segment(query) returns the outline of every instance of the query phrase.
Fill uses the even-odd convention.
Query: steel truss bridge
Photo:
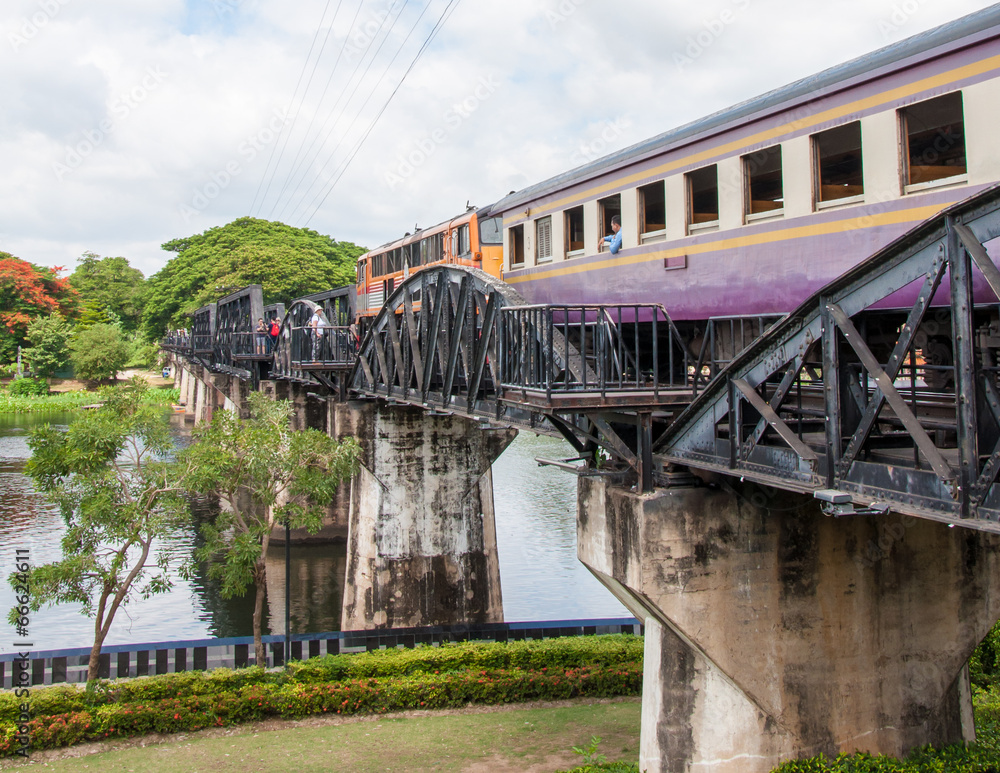
[[[721,318],[709,322],[696,339],[680,332],[662,305],[529,305],[510,287],[481,271],[445,266],[418,271],[398,287],[359,339],[353,326],[352,287],[293,301],[284,317],[276,350],[258,348],[252,326],[265,313],[259,285],[245,288],[195,312],[190,335],[169,337],[162,345],[210,368],[254,381],[285,378],[340,397],[377,399],[565,437],[578,455],[557,463],[574,470],[596,465],[634,481],[640,490],[691,481],[691,471],[732,476],[820,497],[831,515],[893,511],[1000,532],[1000,274],[983,245],[1000,235],[1000,187],[994,187],[946,210],[881,250],[783,317]]]

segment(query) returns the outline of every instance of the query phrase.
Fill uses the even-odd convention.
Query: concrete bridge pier
[[[450,415],[434,415],[417,408],[357,401],[337,410],[331,432],[355,435],[363,446],[362,468],[353,482],[342,630],[462,623],[503,622],[503,613],[493,505],[491,464],[516,436],[516,431],[484,428],[474,421]]]
[[[579,479],[578,546],[580,560],[646,624],[640,769],[650,772],[764,773],[790,757],[855,751],[904,755],[917,745],[972,741],[974,734],[966,661],[1000,614],[1000,536],[894,514],[835,518],[824,515],[814,499],[769,488],[723,482],[721,488],[671,488],[640,495],[596,475]]]
[[[193,418],[195,411],[196,378],[189,363],[185,360],[179,357],[175,357],[174,361],[175,381],[179,389],[179,402],[185,406],[185,418]]]

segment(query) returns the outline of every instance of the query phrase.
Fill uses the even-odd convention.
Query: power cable
[[[353,160],[383,114],[423,54],[427,49],[445,22],[450,16],[461,0],[450,0],[422,46],[418,51],[390,95],[353,148],[346,160],[335,172],[336,176],[331,183],[305,222],[305,226],[309,223],[326,200]],[[311,207],[316,200],[315,196],[307,207]],[[320,176],[328,162],[321,167]]]
[[[336,142],[324,161],[319,166],[319,177],[345,140],[345,138],[361,118],[362,112],[376,92],[411,37],[419,26],[431,3],[429,2],[420,12],[389,62],[368,92],[360,108],[356,111],[349,111],[348,107],[370,70],[388,37],[386,36],[370,60],[364,72],[357,81],[351,80],[346,84],[338,100],[353,82],[353,88],[344,101],[344,105],[332,124],[327,123],[324,127],[326,133],[308,163],[312,166],[324,149],[324,145],[335,132],[343,119],[349,112],[353,115],[343,135]],[[299,196],[299,203],[294,207],[300,207],[316,183],[314,179]],[[279,218],[284,216],[285,211],[291,203],[291,197],[285,203],[278,215]],[[299,185],[305,176],[305,170],[295,183]]]
[[[289,137],[294,129],[296,114],[294,110],[295,101],[304,75],[309,65],[309,61],[320,33],[332,0],[327,0],[324,10],[294,90],[292,98],[286,108],[285,116],[291,115],[291,126],[284,133],[284,123],[279,131],[284,135],[284,141],[273,145],[250,209],[251,214],[258,214],[255,210],[260,192],[266,178],[267,184],[261,200],[261,207],[266,198],[274,172],[276,172]],[[320,59],[328,41],[343,0],[338,0],[338,4],[322,44],[314,62],[305,87],[302,91],[300,102],[304,100],[310,86]],[[274,171],[269,178],[267,173],[271,168],[272,161],[280,143],[280,149],[277,160],[274,164]]]
[[[344,112],[330,125],[329,120],[337,111],[345,92],[371,51],[370,43],[364,54],[358,61],[322,122],[323,129],[315,134],[303,154],[302,147],[305,143],[305,137],[299,146],[299,151],[292,163],[292,169],[288,174],[271,210],[271,216],[274,216],[276,209],[290,186],[294,189],[304,177],[310,164],[322,150],[322,143],[335,129]],[[393,17],[393,11],[399,0],[394,0],[372,39],[373,43],[382,32],[389,17],[393,20],[374,53],[368,60],[368,64],[345,103],[346,108],[360,84],[367,75],[371,67],[399,20],[400,16]],[[278,213],[278,218],[282,217],[289,201],[286,202]],[[313,125],[317,112],[306,133],[307,137]],[[402,8],[406,6],[409,0],[404,0]],[[319,147],[315,147],[319,141]],[[314,147],[316,152],[312,153]]]

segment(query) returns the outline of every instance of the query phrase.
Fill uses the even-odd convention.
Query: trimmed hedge
[[[940,771],[948,773],[997,773],[1000,759],[994,752],[975,745],[967,747],[957,744],[938,749],[929,746],[913,751],[905,761],[882,755],[873,756],[867,753],[842,754],[831,760],[821,756],[787,762],[774,769],[771,773],[926,773],[930,771]]]
[[[30,701],[32,718],[27,724],[32,749],[54,748],[83,742],[155,732],[168,733],[231,725],[270,717],[297,718],[321,713],[338,714],[376,713],[419,708],[454,708],[472,704],[496,704],[586,696],[603,697],[640,694],[642,682],[641,639],[622,635],[588,638],[589,647],[576,638],[505,644],[465,644],[325,657],[291,665],[287,672],[268,672],[259,666],[235,671],[222,668],[208,674],[198,672],[98,683],[86,691],[68,686],[31,690]],[[18,751],[16,718],[20,701],[10,692],[0,696],[0,756],[10,756]]]

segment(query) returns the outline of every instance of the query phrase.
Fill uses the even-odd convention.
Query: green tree
[[[75,311],[78,293],[69,284],[67,279],[59,278],[60,268],[51,269],[39,267],[5,252],[0,251],[0,363],[12,362],[16,357],[18,346],[25,346],[28,324],[36,317],[58,312],[69,318]]]
[[[104,390],[104,406],[82,414],[63,431],[48,425],[33,430],[28,442],[32,455],[24,469],[36,486],[58,505],[67,528],[61,543],[62,559],[29,569],[30,609],[36,611],[46,604],[81,603],[83,613],[95,619],[94,638],[88,665],[88,681],[97,678],[101,649],[118,610],[135,600],[167,591],[172,585],[167,569],[170,556],[165,547],[155,551],[153,542],[186,523],[188,514],[177,463],[163,460],[172,448],[166,417],[161,409],[142,402],[146,385],[138,378],[126,385]],[[15,624],[21,610],[13,609],[8,619]],[[16,585],[16,574],[8,579]]]
[[[282,223],[244,217],[222,227],[209,229],[201,234],[173,240],[162,245],[163,249],[176,254],[162,270],[148,279],[143,320],[143,328],[148,338],[158,338],[170,327],[189,327],[184,315],[218,298],[230,289],[255,284],[262,284],[265,303],[289,300],[354,282],[356,258],[366,250],[350,242],[340,242],[311,230],[291,227]]]
[[[242,420],[231,411],[217,411],[211,423],[196,427],[194,443],[178,456],[185,466],[185,475],[192,492],[217,497],[222,507],[214,521],[201,527],[205,544],[198,552],[198,559],[210,562],[209,576],[221,581],[221,594],[226,598],[243,595],[255,583],[256,591],[253,619],[254,650],[258,665],[267,662],[260,634],[266,583],[266,555],[272,528],[288,520],[290,526],[314,533],[321,529],[325,507],[331,502],[339,484],[354,472],[361,449],[352,437],[339,442],[314,429],[291,431],[289,424],[292,408],[288,401],[273,401],[258,392],[249,396],[249,419]]]
[[[90,300],[83,303],[76,322],[76,332],[80,333],[97,324],[111,325],[123,329],[120,318],[110,309],[97,300]]]
[[[141,271],[132,267],[125,257],[102,257],[92,252],[86,252],[78,260],[79,265],[69,277],[69,282],[79,293],[84,304],[100,310],[110,311],[121,323],[126,332],[134,331],[139,325],[142,313],[145,279]]]
[[[97,381],[109,379],[117,379],[117,372],[124,368],[130,357],[131,349],[120,328],[114,325],[98,323],[79,333],[70,343],[72,361],[78,377],[90,381]]]
[[[27,332],[27,341],[32,345],[22,353],[27,360],[33,373],[43,378],[48,378],[67,364],[70,358],[69,341],[72,334],[72,328],[59,313],[55,313],[49,316],[37,318],[30,323]]]

